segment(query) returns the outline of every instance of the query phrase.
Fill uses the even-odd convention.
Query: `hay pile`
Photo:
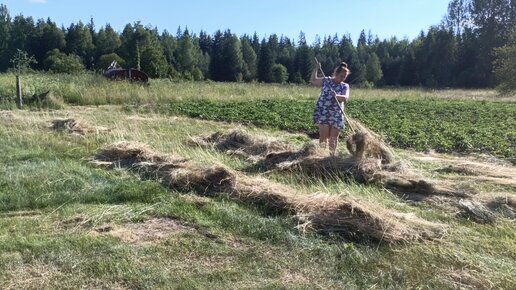
[[[348,157],[330,156],[315,143],[308,143],[299,150],[294,150],[286,143],[268,139],[261,139],[254,137],[243,131],[232,131],[226,134],[218,132],[206,137],[200,137],[194,138],[194,144],[230,153],[238,152],[255,162],[254,167],[264,170],[293,171],[301,172],[313,178],[352,178],[359,182],[368,184],[373,183],[380,184],[384,187],[401,194],[410,199],[421,200],[436,195],[459,197],[463,198],[475,193],[475,191],[467,188],[452,185],[448,183],[431,181],[423,178],[405,165],[400,162],[395,162],[394,155],[389,147],[377,136],[355,120],[356,132],[347,139],[347,145],[352,155]]]
[[[264,156],[270,153],[291,150],[292,148],[289,144],[281,141],[255,137],[242,130],[237,129],[227,133],[217,132],[207,136],[194,137],[189,141],[193,144],[205,148],[212,148],[224,153],[236,155],[248,158],[255,158],[259,156]]]
[[[70,118],[68,119],[57,119],[52,121],[50,128],[55,131],[59,132],[63,132],[73,134],[85,135],[91,133],[98,133],[102,131],[108,131],[104,128],[97,128],[90,126],[88,123],[74,119]]]
[[[384,142],[383,138],[363,125],[363,124],[356,120],[346,116],[347,123],[351,130],[351,134],[346,139],[346,145],[348,150],[352,155],[355,158],[360,160],[368,158],[379,159],[382,164],[390,164],[394,162],[395,156],[393,150]]]
[[[270,211],[294,214],[302,223],[302,228],[325,232],[331,232],[343,235],[354,240],[371,240],[392,243],[438,237],[443,234],[444,226],[429,222],[411,215],[397,213],[366,202],[342,196],[336,196],[325,194],[318,194],[308,195],[299,193],[287,186],[274,183],[262,178],[252,178],[219,166],[202,166],[189,160],[177,156],[160,154],[141,143],[119,142],[102,149],[90,161],[101,166],[128,168],[146,178],[159,180],[162,184],[176,190],[189,192],[193,190],[197,193],[204,195],[228,194],[231,199],[246,203],[261,204]]]
[[[144,178],[154,180],[158,180],[164,185],[172,189],[183,191],[193,190],[201,192],[207,195],[226,190],[231,187],[232,182],[234,178],[233,174],[226,169],[220,166],[205,167],[196,164],[187,159],[177,156],[160,154],[151,149],[146,145],[142,143],[121,141],[113,144],[106,147],[95,155],[91,161],[94,164],[108,167],[109,168],[125,168],[135,172]]]

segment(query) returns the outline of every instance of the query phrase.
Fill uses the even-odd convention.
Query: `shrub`
[[[115,53],[109,53],[111,54],[106,54],[101,56],[99,59],[98,65],[98,69],[104,70],[108,68],[113,61],[115,61],[122,67],[124,67],[126,62],[125,61],[125,60]]]
[[[272,81],[276,83],[285,83],[288,79],[288,73],[287,68],[283,65],[279,64],[275,64],[272,68]]]
[[[68,55],[59,51],[58,49],[54,49],[48,53],[44,63],[45,68],[51,72],[56,73],[64,73],[75,74],[80,73],[85,71],[85,68],[80,57],[76,55],[72,54]]]

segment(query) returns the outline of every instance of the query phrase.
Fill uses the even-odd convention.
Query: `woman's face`
[[[337,83],[344,82],[348,76],[348,73],[344,70],[339,73],[335,75],[335,82]]]

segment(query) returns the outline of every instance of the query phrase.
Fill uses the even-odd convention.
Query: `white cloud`
[[[41,4],[45,4],[49,1],[47,0],[30,0],[31,3]]]

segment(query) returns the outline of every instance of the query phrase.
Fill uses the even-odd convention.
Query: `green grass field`
[[[305,289],[512,289],[516,283],[516,233],[514,220],[501,216],[494,225],[480,224],[456,215],[456,209],[428,202],[411,202],[379,186],[359,184],[351,180],[314,180],[295,172],[265,174],[266,178],[288,185],[302,193],[324,192],[355,197],[401,212],[412,213],[427,220],[446,224],[449,228],[441,239],[396,245],[351,241],[337,235],[300,232],[293,218],[286,214],[271,214],[258,205],[238,203],[224,197],[205,197],[196,192],[172,191],[151,180],[142,180],[135,174],[122,170],[106,170],[89,164],[87,160],[99,149],[113,142],[123,140],[144,142],[158,151],[187,157],[203,164],[220,164],[241,172],[250,165],[249,161],[214,151],[187,145],[190,137],[240,127],[255,135],[281,139],[298,147],[310,139],[303,132],[312,131],[310,103],[316,100],[317,89],[297,86],[273,86],[257,84],[175,83],[165,80],[154,81],[149,88],[123,83],[111,83],[92,76],[67,76],[37,75],[23,78],[28,95],[52,90],[54,109],[17,110],[13,108],[11,75],[0,75],[0,99],[5,110],[0,111],[0,269],[0,289],[232,289],[236,288]],[[348,112],[387,137],[404,160],[427,176],[439,179],[463,179],[478,188],[480,197],[516,198],[514,183],[503,184],[433,171],[457,156],[437,155],[442,161],[424,161],[421,154],[404,148],[490,153],[501,159],[514,157],[514,115],[516,104],[512,98],[498,99],[492,91],[449,91],[393,90],[356,90]],[[109,130],[104,132],[82,135],[52,132],[48,126],[55,118],[75,118]],[[437,143],[466,137],[470,134],[476,138],[465,140],[465,147],[438,148]],[[470,156],[463,159],[482,163],[489,158]],[[489,164],[514,170],[513,166]],[[339,152],[347,154],[342,144]]]

